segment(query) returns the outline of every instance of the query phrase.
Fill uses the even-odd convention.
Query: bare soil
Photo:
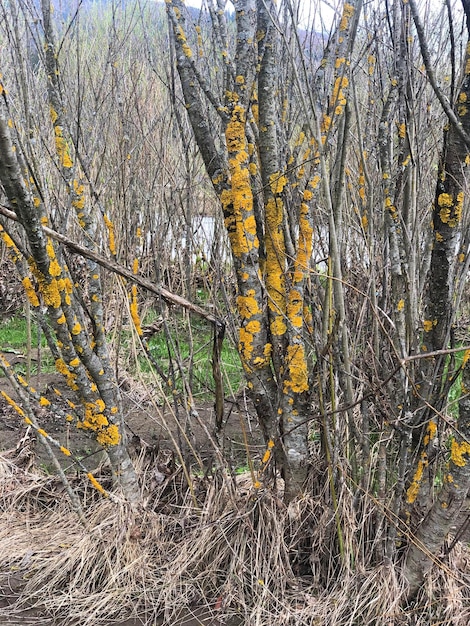
[[[138,452],[141,446],[151,447],[157,450],[167,450],[175,454],[178,448],[187,464],[194,465],[197,472],[210,471],[215,458],[214,441],[219,446],[234,469],[247,467],[251,461],[263,455],[262,439],[249,401],[242,393],[236,398],[226,401],[223,433],[215,433],[214,409],[207,401],[197,407],[197,412],[189,416],[180,408],[175,408],[155,400],[151,390],[123,380],[121,386],[126,433],[131,454]],[[42,409],[37,415],[39,426],[62,445],[68,448],[91,470],[103,461],[103,451],[89,433],[67,422],[53,411]],[[37,442],[34,432],[25,425],[22,419],[4,398],[0,396],[0,451],[15,448],[26,436],[30,442],[35,456],[35,462],[46,470],[52,470],[49,460],[41,444]],[[66,399],[68,391],[60,374],[51,373],[32,377],[30,384],[40,393],[67,411]],[[6,378],[2,377],[0,381],[0,389],[17,401],[17,396]],[[70,460],[64,457],[61,461],[66,468],[71,466]],[[53,389],[59,389],[63,398],[58,398]]]

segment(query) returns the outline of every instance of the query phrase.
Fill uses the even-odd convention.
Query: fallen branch
[[[160,286],[154,284],[146,279],[134,274],[133,271],[111,260],[96,252],[81,246],[64,235],[46,226],[43,226],[44,232],[50,237],[66,246],[70,250],[84,257],[94,261],[102,267],[125,278],[152,293],[161,297],[167,302],[181,307],[205,319],[217,327],[223,326],[224,322],[204,309],[180,296],[175,294]],[[7,218],[20,223],[15,213],[3,205],[0,205],[0,214]]]

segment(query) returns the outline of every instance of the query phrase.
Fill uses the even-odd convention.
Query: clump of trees
[[[214,328],[215,438],[224,427],[223,387],[218,362],[225,324],[236,333],[236,345],[265,446],[261,472],[253,480],[254,499],[265,489],[282,490],[283,510],[290,511],[306,499],[322,498],[332,511],[333,540],[343,566],[397,566],[406,581],[408,601],[418,594],[451,529],[455,530],[470,487],[469,339],[465,311],[469,260],[467,171],[470,161],[470,4],[446,2],[442,10],[415,2],[364,3],[360,0],[339,3],[330,27],[320,31],[322,4],[313,2],[311,26],[299,25],[299,6],[293,1],[235,0],[234,15],[227,14],[225,0],[208,0],[203,11],[188,9],[182,0],[167,0],[165,8],[133,6],[122,12],[111,3],[100,21],[93,4],[65,17],[66,27],[53,20],[49,1],[40,4],[1,5],[6,22],[1,36],[11,53],[0,87],[0,180],[4,196],[0,232],[15,265],[29,303],[45,331],[57,368],[76,397],[66,418],[91,431],[106,451],[124,499],[138,511],[144,502],[127,446],[117,374],[110,357],[104,302],[125,297],[128,318],[142,340],[138,285],[206,319]],[[201,204],[206,215],[222,214],[224,224],[206,269],[220,295],[211,311],[194,303],[192,223]],[[4,397],[45,439],[34,408],[50,403],[14,374],[2,359],[21,400]],[[169,234],[178,227],[186,233],[179,296],[160,285],[174,270]],[[184,383],[181,406],[191,413],[197,409],[190,383]],[[83,287],[71,250],[82,253]],[[171,377],[156,363],[157,371],[171,391]],[[222,266],[227,267],[236,287],[233,296]],[[301,565],[312,574],[312,554]],[[217,257],[228,241],[230,256]],[[357,532],[350,533],[351,518],[357,520]],[[218,450],[218,467],[223,468],[223,453]]]

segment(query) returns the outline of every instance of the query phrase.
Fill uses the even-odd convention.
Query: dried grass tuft
[[[334,626],[410,625],[438,623],[460,626],[469,622],[468,550],[459,543],[451,556],[467,574],[450,579],[437,568],[428,579],[428,586],[412,607],[404,608],[405,588],[397,567],[371,566],[361,522],[372,517],[366,506],[358,518],[352,499],[345,488],[341,495],[336,516],[329,503],[327,489],[284,506],[280,492],[268,489],[254,492],[249,475],[239,477],[236,490],[229,482],[194,478],[191,492],[179,473],[147,498],[153,506],[139,513],[95,495],[77,477],[75,485],[86,507],[86,529],[71,511],[61,485],[55,479],[18,468],[11,459],[0,457],[0,585],[7,588],[9,579],[21,580],[22,591],[14,605],[2,611],[10,617],[28,606],[42,607],[63,624],[88,626],[139,615],[154,623],[157,616],[164,625],[177,625],[178,616],[196,611],[208,618],[235,615],[247,626],[297,626],[323,624]],[[343,556],[338,538],[338,518],[344,546]]]

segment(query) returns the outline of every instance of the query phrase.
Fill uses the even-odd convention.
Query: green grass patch
[[[18,362],[13,366],[16,372],[24,375],[26,371],[27,339],[27,326],[25,316],[18,315],[0,322],[0,350],[5,356],[8,361],[13,361],[12,355],[17,358],[24,358],[24,360]],[[31,341],[32,351],[31,374],[37,374],[38,347],[41,349],[41,372],[51,372],[55,370],[54,362],[47,347],[47,343],[44,335],[40,334],[40,341],[38,346],[38,327],[33,321],[31,327]],[[4,375],[1,371],[0,375]]]
[[[173,373],[176,389],[182,390],[183,375],[189,381],[193,394],[201,399],[214,397],[214,384],[212,373],[213,331],[207,324],[199,320],[191,320],[190,327],[187,321],[180,318],[176,318],[167,322],[166,328],[153,336],[148,343],[151,355],[166,374]],[[236,348],[226,336],[222,345],[220,365],[224,382],[224,389],[226,394],[237,391],[242,383],[244,375]],[[149,368],[147,363],[143,358],[140,365],[144,370]]]
[[[24,316],[16,316],[0,322],[0,350],[5,350],[26,351],[27,341],[27,333],[26,320]],[[31,342],[33,347],[37,347],[38,341],[37,325],[32,324],[31,331]],[[46,344],[45,338],[42,335],[41,340],[41,346],[45,348]]]
[[[172,376],[176,389],[183,390],[183,378],[189,381],[193,394],[201,400],[212,399],[214,395],[214,385],[212,370],[213,331],[209,324],[196,318],[189,320],[179,315],[175,315],[156,333],[150,338],[148,343],[151,355],[166,376]],[[27,345],[26,319],[22,316],[16,316],[0,323],[0,351],[5,353],[7,360],[12,360],[11,355],[26,357]],[[222,345],[220,364],[224,383],[224,388],[227,395],[238,390],[243,381],[243,372],[236,348],[227,336]],[[55,371],[54,363],[47,347],[45,338],[41,335],[40,339],[41,353],[41,372]],[[31,374],[37,374],[38,332],[37,325],[33,323],[31,330],[31,341],[34,355],[31,366]],[[121,330],[120,345],[125,356],[129,357],[131,353],[131,331]],[[150,371],[149,361],[142,355],[138,360],[138,366],[144,374]],[[13,366],[18,373],[25,374],[26,358]],[[153,322],[156,315],[150,315],[144,325]]]

